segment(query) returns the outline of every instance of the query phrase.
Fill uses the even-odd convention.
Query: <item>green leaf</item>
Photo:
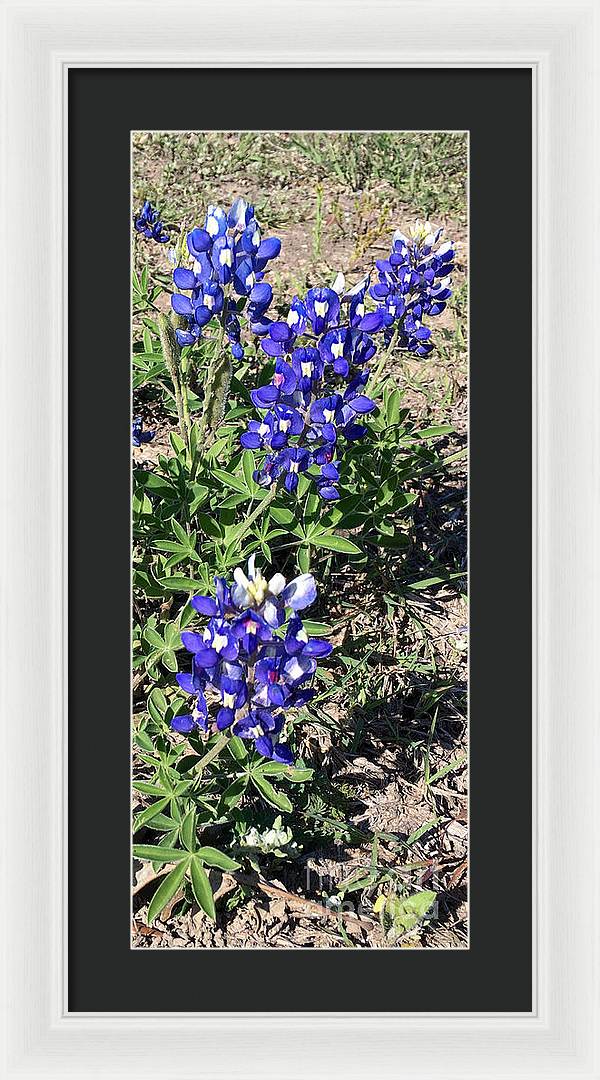
[[[297,768],[276,762],[269,762],[259,767],[253,775],[272,776],[278,776],[295,783],[305,782],[313,777],[315,770],[308,768]]]
[[[152,923],[157,916],[161,913],[163,909],[179,888],[185,876],[189,863],[189,854],[187,859],[182,860],[164,879],[152,898],[148,909],[147,920],[148,924]]]
[[[177,862],[188,857],[188,852],[183,850],[152,845],[133,845],[133,856],[138,859],[143,860],[147,860],[159,863]]]
[[[310,569],[310,546],[301,546],[298,551],[297,558],[298,567],[302,573],[308,573]]]
[[[410,542],[409,537],[403,533],[397,533],[393,535],[380,534],[377,536],[375,541],[377,546],[393,550],[404,550],[409,546]]]
[[[206,513],[202,512],[196,514],[196,519],[199,526],[203,533],[210,539],[214,540],[222,538],[222,531],[220,525]]]
[[[148,733],[144,730],[139,729],[136,733],[134,737],[136,744],[146,751],[153,752],[154,750],[154,745]]]
[[[202,865],[197,857],[192,857],[190,867],[190,873],[192,888],[195,897],[198,904],[214,922],[216,915],[214,901],[209,879]]]
[[[212,471],[212,475],[222,483],[240,493],[247,494],[248,492],[247,486],[244,480],[220,468],[214,468]]]
[[[242,739],[238,736],[233,735],[229,740],[227,745],[229,751],[235,760],[239,762],[245,761],[248,756],[248,751]]]
[[[177,660],[174,652],[169,650],[164,653],[162,657],[162,663],[169,671],[173,672],[177,672],[178,669]]]
[[[247,788],[247,778],[245,775],[234,780],[223,793],[219,802],[217,816],[221,816],[239,804]]]
[[[146,626],[143,636],[146,641],[156,649],[164,650],[165,646],[165,642],[159,633],[151,626]]]
[[[413,590],[420,590],[428,588],[432,586],[445,583],[458,578],[465,577],[467,572],[455,572],[445,575],[427,578],[408,584],[407,587]]]
[[[218,867],[220,869],[227,871],[239,869],[240,864],[232,859],[224,853],[213,847],[205,846],[197,849],[195,853],[195,857],[210,866]]]
[[[253,774],[251,778],[254,785],[265,800],[276,808],[286,812],[292,812],[293,808],[292,804],[286,795],[276,790],[269,781],[259,774]]]
[[[193,807],[186,815],[181,826],[181,837],[184,845],[189,852],[193,852],[195,847],[196,835],[196,811]]]
[[[413,438],[426,439],[447,434],[453,433],[455,429],[452,425],[437,425],[419,430],[413,434]]]
[[[136,817],[134,824],[134,831],[138,830],[144,825],[151,821],[153,817],[162,812],[167,806],[170,800],[170,796],[166,796],[168,797],[159,799],[144,810]]]
[[[461,767],[465,762],[467,758],[467,754],[463,753],[440,769],[433,775],[429,777],[429,785],[444,777],[451,772]]]
[[[176,454],[182,454],[185,450],[185,445],[183,441],[179,435],[174,432],[170,432],[169,437],[172,447]]]
[[[303,625],[306,632],[311,636],[319,637],[322,636],[326,636],[333,632],[333,628],[327,624],[311,620],[303,620]]]
[[[334,533],[326,533],[320,535],[311,537],[311,541],[315,546],[342,553],[353,554],[362,554],[361,550],[356,544],[349,540]]]
[[[289,525],[296,520],[292,511],[284,507],[279,507],[271,506],[269,510],[270,517],[278,524],[283,525]]]
[[[251,450],[248,449],[244,451],[242,457],[242,469],[248,491],[252,491],[255,486],[255,483],[253,479],[253,473],[256,467],[254,456]]]
[[[133,789],[139,791],[142,793],[162,797],[165,795],[165,790],[158,785],[142,781],[138,781],[133,784]]]
[[[157,578],[157,581],[168,590],[176,592],[195,592],[199,587],[199,582],[186,576],[173,575],[171,576]]]
[[[439,817],[435,817],[426,822],[410,834],[405,842],[407,846],[410,846],[432,829],[441,820]]]

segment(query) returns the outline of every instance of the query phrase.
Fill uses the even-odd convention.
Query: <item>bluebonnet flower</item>
[[[378,309],[385,321],[387,339],[396,327],[399,346],[421,356],[426,356],[432,351],[431,330],[423,321],[424,317],[438,315],[445,309],[447,300],[451,296],[450,275],[453,269],[455,252],[451,241],[439,243],[443,229],[436,229],[428,222],[417,221],[407,235],[399,231],[393,235],[391,252],[387,259],[377,261],[378,281],[370,287],[370,294],[378,303]]]
[[[367,363],[376,353],[375,339],[363,328],[368,315],[376,315],[372,325],[380,329],[386,322],[377,312],[365,313],[364,306],[368,277],[341,299],[337,292],[344,288],[343,275],[338,275],[334,288],[311,288],[304,300],[294,296],[287,319],[269,320],[264,305],[250,327],[260,338],[260,346],[267,355],[276,359],[270,382],[250,391],[255,408],[266,411],[261,421],[251,420],[240,440],[245,449],[267,450],[266,456],[254,473],[255,482],[267,488],[282,478],[287,492],[297,491],[300,474],[306,473],[315,484],[318,494],[327,501],[339,498],[340,467],[331,450],[337,443],[340,434],[350,441],[362,437],[368,429],[356,421],[356,416],[371,411],[376,405],[363,391],[368,377]],[[347,318],[342,319],[342,304],[348,305]]]
[[[408,238],[396,232],[390,257],[376,263],[380,279],[371,286],[371,273],[346,292],[344,276],[339,273],[332,287],[311,288],[304,299],[294,296],[287,319],[271,320],[267,314],[271,296],[262,292],[250,317],[250,329],[259,337],[261,350],[276,361],[270,382],[250,391],[254,406],[265,413],[261,421],[251,420],[240,441],[245,448],[267,451],[254,473],[254,480],[266,489],[282,480],[289,493],[297,490],[299,473],[307,474],[323,500],[339,499],[344,445],[365,437],[369,428],[360,420],[377,406],[366,390],[370,362],[377,353],[377,334],[388,345],[396,328],[399,346],[425,356],[431,351],[430,330],[423,322],[424,316],[440,314],[450,293],[449,278],[454,251],[451,243],[439,245],[441,230],[431,231],[431,226],[419,222]],[[369,297],[376,302],[375,310],[366,310]]]
[[[268,581],[256,567],[253,555],[246,570],[236,568],[232,587],[221,577],[215,577],[215,596],[196,596],[190,601],[192,608],[209,619],[203,631],[184,631],[181,636],[183,645],[192,655],[192,672],[176,675],[179,687],[194,698],[192,713],[176,716],[171,723],[172,729],[186,736],[194,731],[229,730],[245,739],[252,740],[257,751],[265,757],[287,764],[293,763],[293,752],[280,738],[284,730],[287,710],[298,707],[311,699],[313,692],[308,684],[314,675],[318,659],[328,655],[333,647],[328,642],[310,639],[297,613],[313,603],[317,594],[314,577],[304,573],[288,583],[281,574],[274,574]],[[219,702],[214,719],[210,718],[206,690],[210,688]]]
[[[262,281],[267,264],[279,254],[282,243],[275,237],[263,239],[251,205],[241,198],[237,198],[228,213],[218,206],[209,206],[202,227],[195,227],[187,234],[187,247],[193,261],[191,267],[181,266],[174,271],[173,278],[177,291],[172,294],[171,303],[174,311],[187,320],[187,326],[175,329],[179,345],[193,345],[200,337],[204,326],[216,315],[220,316],[234,359],[241,359],[244,354],[241,338],[241,328],[234,294],[247,302],[247,316],[250,323],[258,328],[272,298],[270,286]]]
[[[132,442],[134,446],[139,447],[144,443],[150,442],[155,436],[156,432],[153,430],[143,431],[143,423],[142,418],[139,416],[133,419],[132,424]]]
[[[141,232],[147,239],[153,240],[159,243],[165,243],[169,241],[170,237],[159,217],[159,211],[153,207],[150,201],[146,200],[138,214],[134,216],[134,227],[137,232]]]

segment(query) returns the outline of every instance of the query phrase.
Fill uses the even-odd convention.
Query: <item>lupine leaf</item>
[[[315,546],[342,553],[355,554],[362,554],[361,549],[354,543],[346,538],[333,533],[327,533],[311,537],[311,541]]]
[[[233,735],[229,740],[227,746],[229,751],[236,761],[240,762],[246,760],[248,753],[243,741],[239,736]]]
[[[400,897],[394,894],[387,896],[381,894],[377,899],[374,906],[374,911],[382,916],[383,925],[391,939],[395,939],[413,929],[429,910],[436,899],[436,892],[425,890],[408,897]]]
[[[139,830],[144,825],[151,821],[153,817],[162,812],[166,807],[170,800],[170,796],[159,799],[154,803],[149,806],[138,815],[135,820],[135,831]]]
[[[210,866],[214,866],[226,871],[231,870],[239,869],[240,864],[216,848],[208,846],[198,847],[195,853],[196,858]]]
[[[324,623],[311,620],[303,620],[303,625],[307,634],[318,637],[322,636],[326,636],[332,633],[332,627],[329,625]]]
[[[186,576],[173,575],[171,576],[157,578],[157,581],[166,588],[172,591],[179,592],[184,592],[197,591],[199,586],[199,582]]]
[[[201,863],[195,855],[191,860],[190,869],[190,875],[193,893],[198,904],[214,922],[216,914],[213,895],[208,876]]]
[[[188,854],[187,859],[182,860],[163,880],[153,896],[148,909],[147,918],[148,924],[152,923],[169,901],[176,893],[184,879],[189,863],[190,857]]]
[[[160,863],[177,862],[188,857],[189,853],[181,849],[176,849],[152,845],[133,845],[133,856],[138,859],[143,860],[148,860]]]
[[[196,809],[191,809],[186,815],[181,826],[181,837],[185,847],[190,852],[194,851],[196,836]]]
[[[212,475],[223,484],[232,488],[239,493],[248,494],[248,490],[245,481],[223,469],[219,468],[212,469]]]
[[[230,784],[223,793],[219,802],[218,811],[219,816],[235,807],[241,800],[247,788],[247,776],[239,777]]]
[[[277,791],[261,774],[253,774],[251,778],[254,785],[262,796],[268,803],[285,812],[291,812],[293,809],[292,803],[286,795]]]

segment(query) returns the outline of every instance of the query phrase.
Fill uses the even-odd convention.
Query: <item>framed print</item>
[[[69,1074],[276,1077],[452,1074],[597,1077],[597,816],[594,797],[598,744],[593,674],[597,649],[597,376],[590,349],[576,349],[574,326],[594,337],[598,226],[593,187],[597,154],[597,4],[470,6],[457,0],[428,8],[427,26],[414,6],[306,5],[213,11],[171,5],[168,21],[139,6],[5,4],[5,282],[4,447],[4,667],[6,854],[7,1077]]]
[[[467,218],[468,138],[467,132],[137,132],[132,132],[133,260],[133,709],[132,744],[134,819],[133,948],[469,948],[467,889],[468,851],[466,581]],[[413,199],[446,212],[444,225],[418,218],[387,236],[423,168],[430,174]],[[446,506],[438,538],[419,536],[419,516],[407,513],[420,500],[431,525],[434,505]],[[436,377],[433,319],[451,350]],[[193,226],[200,191],[214,191],[200,225]],[[166,199],[182,225],[164,224]],[[398,359],[412,368],[393,374]]]

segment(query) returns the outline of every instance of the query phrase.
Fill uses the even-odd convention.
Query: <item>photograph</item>
[[[131,134],[131,219],[115,225],[131,233],[131,821],[122,824],[132,834],[131,949],[372,949],[469,950],[469,604],[468,600],[469,396],[469,131],[270,131],[134,130]]]

